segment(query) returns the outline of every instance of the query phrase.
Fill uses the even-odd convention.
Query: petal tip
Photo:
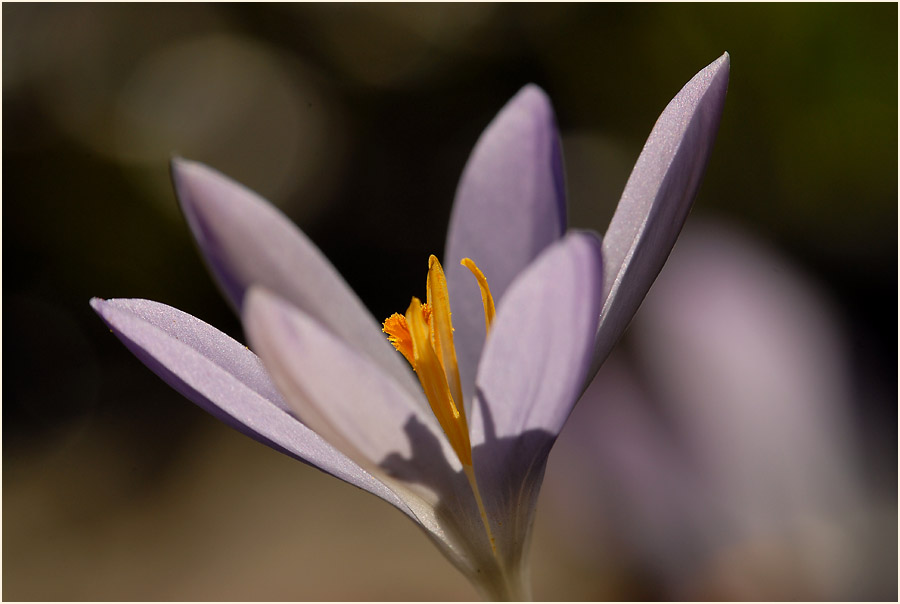
[[[222,186],[221,182],[226,186],[242,186],[237,183],[217,170],[203,163],[178,156],[172,156],[170,160],[170,171],[178,198],[182,205],[197,200],[203,201],[204,195],[191,195],[194,189],[202,190],[211,186]]]
[[[116,309],[122,307],[119,299],[105,299],[98,297],[92,297],[89,302],[92,309],[103,318]]]
[[[722,56],[717,59],[713,64],[717,67],[717,70],[725,71],[723,73],[727,76],[730,71],[730,55],[726,50]]]
[[[274,316],[279,314],[290,305],[273,292],[262,286],[257,285],[249,288],[245,294],[241,311],[241,319],[252,341],[252,333],[260,320],[270,319]]]
[[[117,315],[117,309],[114,303],[115,299],[111,300],[107,300],[97,297],[93,297],[90,301],[90,306],[107,327],[109,329],[115,332],[114,322]]]
[[[726,50],[723,54],[704,69],[700,74],[708,74],[710,79],[720,76],[723,83],[727,85],[730,72],[730,55]]]
[[[677,99],[686,95],[689,96],[698,95],[698,100],[708,92],[712,91],[723,96],[728,84],[730,71],[730,53],[724,52],[721,56],[709,64],[696,74],[683,88],[673,100]]]
[[[95,311],[102,320],[106,321],[106,317],[107,311],[109,307],[109,301],[98,297],[92,297],[89,302],[90,306]]]
[[[90,301],[90,305],[95,312],[105,321],[122,312],[134,312],[135,308],[135,303],[139,304],[147,301],[135,299],[119,298],[105,299],[98,297],[93,297]]]
[[[584,246],[594,251],[600,258],[602,261],[602,239],[601,235],[594,231],[590,230],[576,230],[574,234],[578,236],[584,242]]]
[[[545,91],[539,86],[533,83],[529,83],[522,87],[507,104],[507,108],[521,108],[543,118],[550,118],[555,119],[551,100]]]
[[[515,98],[523,97],[543,100],[549,102],[549,97],[542,87],[534,83],[529,83],[522,86],[516,95]]]
[[[260,286],[252,286],[246,291],[243,312],[245,316],[250,313],[251,308],[264,304],[271,298],[271,296],[266,289]]]
[[[601,236],[596,232],[589,230],[571,230],[567,238],[571,237],[586,254],[589,259],[593,264],[595,268],[588,274],[597,281],[596,285],[602,289],[602,285],[603,281],[602,277],[604,268],[603,253],[603,245]]]
[[[179,157],[172,156],[169,163],[171,181],[174,187],[179,205],[183,208],[192,201],[193,196],[189,194],[190,188],[190,183],[199,165],[195,162]]]
[[[195,161],[187,159],[176,154],[173,154],[169,160],[170,171],[174,180],[180,179],[187,175],[191,172],[206,168],[205,165]]]

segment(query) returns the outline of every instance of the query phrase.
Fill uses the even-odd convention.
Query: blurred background
[[[261,193],[288,214],[329,257],[377,318],[390,315],[423,287],[428,253],[441,253],[457,178],[481,130],[522,85],[535,81],[552,97],[562,134],[572,226],[604,231],[643,142],[663,107],[694,74],[727,50],[732,60],[730,88],[719,136],[687,232],[620,347],[588,392],[552,455],[533,537],[534,593],[537,599],[897,599],[897,6],[893,4],[711,5],[415,5],[215,5],[3,4],[3,598],[9,600],[469,600],[477,594],[413,525],[388,505],[231,431],[176,394],[128,353],[87,306],[91,296],[150,298],[185,310],[242,340],[240,326],[207,274],[174,199],[166,162],[174,154],[205,162]]]

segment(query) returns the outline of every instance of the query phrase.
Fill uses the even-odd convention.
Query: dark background
[[[91,5],[3,4],[3,596],[7,599],[468,599],[475,594],[407,520],[375,500],[227,430],[173,392],[130,355],[87,306],[91,296],[149,298],[181,308],[241,339],[240,326],[209,278],[179,212],[167,177],[172,153],[208,163],[258,191],[283,209],[323,250],[378,318],[394,312],[423,287],[427,255],[441,252],[456,180],[478,135],[503,104],[526,82],[542,85],[553,100],[562,134],[570,198],[570,225],[603,231],[644,140],[665,104],[696,72],[728,50],[733,64],[724,118],[694,214],[728,218],[782,250],[823,287],[845,320],[858,382],[877,395],[860,401],[858,413],[871,461],[896,482],[897,8],[895,4],[709,5]],[[536,598],[665,597],[624,586],[600,587],[548,561],[535,575]]]

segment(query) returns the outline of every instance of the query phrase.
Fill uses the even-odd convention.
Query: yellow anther
[[[387,334],[390,342],[407,360],[415,371],[415,359],[413,355],[413,346],[407,323],[405,316],[395,313],[384,321],[383,326],[383,332]]]
[[[478,487],[473,466],[472,453],[454,344],[449,297],[446,279],[438,259],[432,255],[429,259],[429,268],[426,281],[427,303],[423,304],[414,296],[404,316],[396,313],[384,321],[383,329],[396,349],[409,361],[419,379],[432,410],[461,464],[472,489],[492,550],[496,555],[496,547],[486,512]],[[464,259],[461,263],[472,271],[478,281],[485,310],[486,328],[490,328],[494,315],[494,303],[484,276],[471,259]]]
[[[421,302],[414,296],[406,313],[406,321],[411,339],[413,351],[414,367],[433,412],[457,455],[463,465],[472,465],[472,456],[471,447],[464,409],[454,401],[442,366],[432,346],[429,328],[424,318]]]
[[[382,331],[387,334],[390,342],[407,360],[415,371],[416,368],[411,337],[405,316],[398,313],[394,313],[384,321]],[[422,314],[427,325],[431,328],[432,320],[432,309],[427,303],[420,306]]]
[[[435,352],[443,368],[451,392],[455,401],[462,407],[463,403],[462,391],[454,345],[450,306],[446,280],[441,265],[435,256],[431,255],[429,259],[429,267],[426,283],[428,304],[432,310],[431,337]]]
[[[486,332],[489,332],[491,324],[495,315],[495,308],[493,299],[486,279],[482,272],[472,260],[468,258],[461,259],[461,264],[470,270],[476,278],[480,290],[485,314]]]

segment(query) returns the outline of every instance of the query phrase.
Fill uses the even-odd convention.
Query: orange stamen
[[[472,453],[455,350],[447,283],[440,262],[433,254],[429,259],[429,268],[426,281],[427,303],[423,305],[418,298],[413,297],[405,315],[395,313],[385,320],[383,328],[391,343],[407,360],[416,372],[432,410],[462,466],[473,492],[492,550],[496,555],[496,545],[478,487],[473,466]],[[461,262],[476,276],[481,292],[485,313],[486,329],[489,329],[495,313],[493,301],[485,277],[472,260],[466,258]]]

